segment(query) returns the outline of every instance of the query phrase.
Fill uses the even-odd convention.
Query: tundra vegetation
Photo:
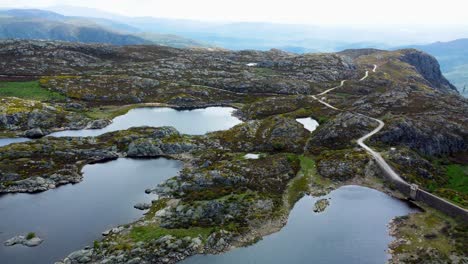
[[[135,222],[108,230],[101,241],[95,241],[93,247],[74,252],[64,260],[68,263],[108,262],[123,263],[173,263],[196,253],[219,253],[234,247],[253,243],[266,234],[279,230],[285,224],[290,208],[305,194],[322,195],[341,185],[358,184],[372,187],[399,196],[384,180],[368,154],[357,146],[356,140],[378,126],[372,120],[352,113],[362,113],[383,120],[386,124],[383,130],[371,138],[368,143],[382,154],[404,179],[467,208],[468,103],[441,74],[436,60],[429,55],[412,49],[395,51],[365,50],[348,50],[340,53],[295,55],[277,50],[264,52],[197,49],[179,49],[156,46],[116,46],[54,42],[9,40],[0,42],[0,70],[8,81],[0,83],[0,135],[7,137],[29,135],[28,131],[40,129],[43,135],[62,129],[80,129],[108,121],[132,108],[151,105],[189,108],[221,105],[236,107],[236,113],[244,122],[230,129],[199,136],[185,135],[170,127],[144,127],[112,132],[96,137],[59,138],[49,137],[0,147],[0,192],[37,192],[82,180],[81,168],[87,164],[125,157],[143,158],[168,157],[184,161],[184,169],[176,176],[148,191],[159,195],[145,216]],[[398,239],[391,246],[393,263],[417,263],[432,261],[467,262],[466,241],[467,237],[465,224],[422,205],[425,211],[393,220],[392,233]],[[326,107],[311,96],[340,84],[341,80],[348,80],[343,86],[319,98],[342,110],[334,110]],[[321,124],[312,134],[294,119],[311,116]],[[357,81],[376,64],[380,68],[363,81]],[[246,153],[262,153],[258,159],[244,159]]]

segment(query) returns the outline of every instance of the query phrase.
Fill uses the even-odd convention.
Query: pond
[[[31,139],[25,138],[0,138],[0,147],[8,145],[13,143],[17,143],[29,141]]]
[[[216,263],[231,264],[241,263],[246,264],[260,263],[277,264],[292,263],[339,264],[343,263],[352,264],[366,264],[385,263],[388,258],[387,249],[389,243],[394,239],[388,234],[387,225],[393,217],[400,216],[416,211],[403,201],[391,197],[381,192],[368,188],[356,186],[346,186],[333,191],[328,196],[316,198],[308,196],[302,198],[291,211],[287,225],[280,231],[266,237],[254,245],[243,248],[238,248],[220,255],[197,255],[180,262],[184,264],[212,264]],[[315,202],[322,198],[330,198],[330,205],[321,213],[312,212]]]
[[[154,187],[160,183],[177,174],[182,166],[181,162],[166,159],[140,160],[122,158],[117,160],[99,164],[87,165],[83,168],[84,178],[82,182],[75,185],[66,185],[59,188],[36,194],[9,194],[0,196],[0,259],[2,264],[31,263],[53,263],[65,257],[72,252],[92,244],[94,240],[100,239],[103,231],[121,224],[129,223],[141,217],[143,212],[132,207],[138,203],[147,203],[156,198],[155,195],[145,194],[145,189]],[[30,248],[19,245],[8,247],[3,245],[4,241],[16,235],[29,233],[34,232],[45,241],[39,246]]]
[[[243,122],[232,114],[236,109],[229,107],[212,107],[188,110],[177,110],[172,108],[162,107],[146,107],[133,109],[123,115],[114,118],[112,123],[104,128],[100,129],[67,130],[53,133],[48,136],[61,137],[75,137],[98,136],[108,132],[123,130],[133,127],[146,126],[158,127],[163,126],[172,126],[182,133],[193,135],[201,135],[210,132],[222,130],[226,130]],[[0,147],[13,143],[22,142],[30,140],[26,138],[4,138],[0,140]]]
[[[69,130],[53,133],[49,136],[61,137],[70,136],[80,137],[89,136],[97,136],[108,132],[127,129],[131,127],[148,126],[156,127],[165,126],[172,126],[182,133],[193,135],[201,135],[210,132],[228,129],[242,122],[242,121],[232,115],[235,109],[228,107],[211,107],[199,109],[187,110],[177,110],[170,108],[162,108],[153,107],[149,108],[136,108],[123,115],[114,118],[112,124],[104,128],[100,129]]]

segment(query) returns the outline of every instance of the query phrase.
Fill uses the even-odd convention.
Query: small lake
[[[0,197],[0,263],[5,264],[30,263],[40,264],[53,263],[65,257],[70,253],[92,244],[94,240],[99,240],[103,231],[121,224],[129,223],[141,217],[144,211],[137,210],[133,207],[136,203],[149,202],[157,196],[144,193],[145,189],[154,187],[163,181],[176,175],[182,167],[182,162],[162,158],[149,160],[121,159],[100,164],[88,165],[83,168],[84,178],[82,182],[75,185],[66,185],[49,191],[36,194],[7,194]],[[26,234],[33,231],[45,241],[37,247],[30,248],[19,245],[8,247],[3,246],[4,241],[18,234]]]
[[[223,130],[227,130],[236,125],[243,122],[232,114],[236,109],[229,107],[212,107],[188,110],[177,110],[172,108],[162,107],[146,107],[133,109],[123,115],[116,117],[110,125],[101,129],[93,129],[67,130],[53,133],[48,136],[61,137],[77,137],[98,136],[108,132],[123,130],[133,127],[149,126],[153,127],[170,126],[174,127],[180,132],[184,134],[195,135],[202,135],[208,132]],[[4,138],[0,140],[0,147],[13,143],[28,141],[31,139],[23,138]]]
[[[180,132],[184,134],[197,135],[201,135],[210,132],[228,129],[243,122],[232,115],[235,109],[228,107],[211,107],[199,109],[187,110],[177,110],[170,108],[164,108],[152,107],[150,108],[136,108],[123,115],[114,118],[112,124],[102,129],[94,129],[70,130],[53,133],[49,136],[62,137],[69,136],[73,137],[96,136],[109,132],[127,129],[131,127],[150,126],[154,127],[167,126],[171,126],[175,128]]]
[[[394,216],[401,216],[416,211],[406,203],[375,190],[358,186],[344,186],[332,192],[325,197],[315,198],[308,196],[302,198],[291,211],[287,225],[280,231],[266,237],[254,245],[243,248],[238,248],[220,255],[197,255],[180,262],[184,264],[213,264],[217,263],[228,264],[265,264],[303,263],[324,264],[367,264],[386,263],[388,256],[387,252],[388,244],[394,239],[388,234],[387,225]],[[313,208],[316,201],[322,198],[331,198],[329,206],[321,213],[314,213]]]
[[[15,143],[25,142],[30,140],[32,139],[24,138],[0,138],[0,147],[5,146],[10,144]]]

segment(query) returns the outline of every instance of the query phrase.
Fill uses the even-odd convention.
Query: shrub
[[[33,232],[31,232],[27,234],[26,239],[29,240],[36,237],[36,234]]]

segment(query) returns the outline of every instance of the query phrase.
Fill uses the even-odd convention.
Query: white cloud
[[[0,0],[0,7],[42,7],[54,5],[70,5],[96,8],[129,16],[146,16],[180,18],[186,18],[204,20],[259,21],[295,23],[322,24],[335,24],[346,25],[355,24],[380,25],[384,24],[389,25],[393,24],[446,25],[452,24],[459,25],[468,25],[468,16],[466,12],[468,8],[468,0],[446,0],[442,1],[426,0],[321,0],[289,0],[285,1],[265,0],[135,0],[9,0]]]

